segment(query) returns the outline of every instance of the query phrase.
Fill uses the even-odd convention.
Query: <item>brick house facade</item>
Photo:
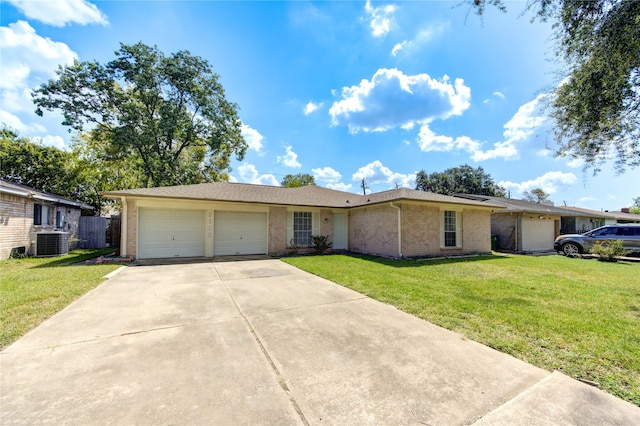
[[[368,195],[360,195],[313,186],[289,188],[220,182],[215,183],[158,188],[146,188],[108,192],[102,195],[121,201],[123,214],[121,254],[137,258],[172,257],[208,257],[231,254],[259,254],[282,255],[293,252],[304,252],[310,249],[309,235],[327,235],[331,241],[340,241],[347,251],[394,257],[413,257],[481,253],[488,253],[491,249],[491,212],[502,207],[493,204],[402,188]]]
[[[38,232],[50,232],[57,231],[69,233],[69,249],[76,248],[79,231],[79,221],[82,209],[92,209],[92,207],[75,201],[66,199],[25,186],[0,180],[0,259],[8,259],[14,250],[16,254],[22,252],[29,254],[33,254],[34,234]]]

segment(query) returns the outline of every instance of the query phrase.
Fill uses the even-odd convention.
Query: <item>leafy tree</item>
[[[529,191],[525,191],[523,194],[523,199],[527,201],[533,202],[540,203],[550,202],[549,195],[545,191],[540,188],[536,188]]]
[[[294,175],[288,174],[284,177],[281,183],[281,186],[289,188],[293,188],[312,185],[316,185],[314,177],[312,175],[304,173],[300,173]]]
[[[634,203],[630,208],[630,213],[637,214],[639,214],[640,216],[640,197],[636,197],[635,199],[634,197]]]
[[[416,189],[447,195],[458,193],[505,197],[505,189],[496,184],[493,180],[490,175],[485,172],[482,167],[474,168],[466,164],[461,166],[447,169],[443,172],[436,172],[428,174],[423,171],[418,172],[416,178]]]
[[[63,124],[77,131],[90,130],[85,136],[99,145],[99,153],[119,160],[130,156],[129,165],[143,187],[185,184],[228,179],[230,157],[234,154],[241,161],[248,147],[241,134],[241,123],[237,115],[237,105],[226,100],[223,88],[207,61],[182,50],[166,57],[158,48],[138,43],[134,45],[121,44],[114,60],[104,65],[94,62],[74,62],[72,66],[59,67],[56,77],[32,92],[37,114],[43,115],[43,110],[60,110],[64,117]]]
[[[640,165],[640,0],[531,0],[527,8],[535,10],[536,17],[542,21],[554,21],[556,55],[564,61],[566,67],[563,80],[553,95],[547,98],[551,117],[555,122],[555,138],[558,144],[556,155],[582,158],[588,167],[598,170],[598,165],[610,158],[615,156],[617,170],[622,173],[627,166],[633,168]],[[469,0],[480,16],[488,5],[496,6],[501,10],[507,10],[502,0]]]
[[[21,137],[14,131],[5,127],[0,130],[0,178],[57,195],[86,203],[96,207],[95,213],[99,214],[100,208],[105,201],[98,194],[100,189],[96,187],[94,178],[88,179],[86,173],[94,175],[100,173],[91,165],[83,164],[79,159],[76,152],[62,150],[55,147],[47,146],[24,137]]]
[[[70,194],[68,183],[69,179],[68,164],[70,162],[71,154],[56,148],[42,145],[24,137],[19,137],[18,133],[5,127],[0,130],[0,177],[11,182],[25,185],[48,192],[64,196]]]

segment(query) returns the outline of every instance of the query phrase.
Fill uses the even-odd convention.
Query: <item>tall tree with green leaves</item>
[[[37,114],[42,115],[45,110],[60,110],[64,118],[63,124],[76,131],[88,131],[87,136],[101,146],[101,152],[117,158],[132,157],[130,165],[136,168],[135,173],[143,187],[176,185],[214,181],[228,179],[230,159],[234,154],[239,161],[245,156],[247,145],[241,134],[241,123],[237,114],[238,106],[226,99],[224,89],[207,61],[184,50],[167,56],[157,48],[140,43],[132,45],[121,44],[115,59],[105,65],[95,62],[78,62],[58,69],[56,77],[32,92]]]
[[[456,193],[496,196],[502,197],[506,194],[505,189],[495,183],[490,175],[484,171],[482,167],[474,168],[466,164],[461,166],[447,169],[443,172],[436,172],[428,174],[423,170],[417,173],[416,178],[416,189],[447,195],[452,195]]]
[[[634,203],[630,208],[630,213],[637,214],[639,214],[640,216],[640,197],[636,197],[633,199]]]
[[[538,203],[550,203],[549,196],[550,195],[540,188],[535,188],[530,191],[525,191],[523,194],[523,199],[527,201]]]
[[[94,213],[98,215],[105,205],[113,202],[100,196],[99,192],[104,190],[121,188],[123,180],[119,175],[119,168],[106,169],[103,162],[93,161],[83,156],[79,149],[65,150],[50,146],[46,146],[37,141],[33,141],[25,137],[20,137],[18,133],[4,126],[0,131],[0,178],[67,198],[79,201],[91,205],[95,208]]]
[[[528,8],[533,10],[537,19],[554,22],[556,55],[563,61],[562,80],[551,96],[547,97],[551,118],[555,121],[554,134],[557,144],[556,155],[583,159],[587,167],[597,170],[602,163],[614,157],[618,173],[640,165],[640,0],[530,0]],[[507,11],[503,0],[468,0],[481,16],[488,6],[496,6],[503,11]]]
[[[292,174],[287,174],[281,182],[281,186],[291,188],[301,187],[303,186],[316,185],[314,177],[312,175],[304,173],[299,173],[294,175]]]
[[[74,195],[69,184],[72,177],[68,166],[72,161],[72,154],[54,147],[42,145],[25,137],[20,137],[16,131],[3,126],[0,130],[0,178],[16,183],[25,185],[40,190],[63,196]]]

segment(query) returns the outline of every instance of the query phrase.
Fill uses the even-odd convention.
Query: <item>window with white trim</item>
[[[293,212],[293,233],[294,245],[304,247],[311,245],[312,225],[312,212]]]
[[[445,210],[441,212],[441,247],[446,248],[454,248],[461,247],[461,212],[449,210]]]

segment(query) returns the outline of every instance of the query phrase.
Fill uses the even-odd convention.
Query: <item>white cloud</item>
[[[403,42],[395,44],[393,48],[392,47],[391,55],[393,56],[397,56],[398,53],[404,48],[408,45],[409,41],[404,40]]]
[[[275,186],[279,186],[279,183],[273,174],[264,174],[260,175],[254,165],[249,163],[244,164],[239,166],[238,169],[241,179],[246,183],[266,185]]]
[[[335,190],[347,192],[351,189],[352,185],[353,184],[337,183],[330,183],[326,185],[327,188]]]
[[[312,171],[314,175],[314,179],[321,182],[333,183],[334,184],[339,182],[342,177],[340,173],[332,168],[327,166],[323,168],[313,168]]]
[[[263,136],[256,130],[245,124],[243,124],[241,129],[242,135],[247,143],[249,148],[257,152],[261,151],[263,145],[262,140],[263,142]]]
[[[518,141],[526,139],[532,134],[534,130],[540,126],[546,119],[540,112],[538,107],[541,101],[549,95],[546,94],[539,95],[533,100],[521,106],[516,113],[504,126],[505,130],[503,134],[508,141]]]
[[[49,25],[61,27],[71,23],[81,24],[79,25],[95,24],[108,25],[108,18],[95,5],[85,0],[54,0],[44,1],[22,0],[6,0],[25,14],[28,18],[38,20]]]
[[[426,74],[409,76],[396,69],[379,69],[373,76],[371,81],[364,79],[356,86],[342,88],[342,100],[333,103],[329,111],[333,125],[347,125],[351,132],[364,131],[383,131],[396,127],[411,128],[417,123],[427,123],[437,118],[446,119],[454,115],[461,115],[470,105],[470,88],[464,85],[463,79],[456,79],[453,84],[446,75],[439,81]]]
[[[304,109],[303,111],[305,115],[308,115],[314,112],[323,106],[323,103],[316,103],[310,102],[306,104]]]
[[[55,42],[50,39],[39,36],[31,26],[25,21],[19,21],[0,28],[0,55],[2,62],[0,69],[0,121],[22,134],[46,134],[47,130],[41,123],[47,121],[41,118],[38,123],[30,120],[37,119],[33,113],[34,106],[31,100],[31,90],[50,78],[54,77],[59,64],[70,65],[77,58],[77,54],[70,49],[65,43]],[[62,121],[59,114],[52,113],[50,118],[56,117],[53,121]]]
[[[402,51],[409,53],[411,53],[423,46],[431,42],[436,37],[441,34],[446,30],[448,23],[441,23],[441,24],[422,29],[417,33],[413,39],[409,40],[405,40],[395,45],[391,52],[391,56],[396,56]]]
[[[43,137],[35,137],[29,138],[35,142],[39,142],[46,146],[52,146],[61,149],[65,149],[66,147],[64,139],[60,136],[47,135]]]
[[[472,159],[475,161],[481,161],[494,158],[513,159],[518,158],[519,154],[515,143],[528,139],[534,132],[539,127],[543,124],[546,119],[541,113],[538,108],[540,103],[547,95],[541,94],[531,101],[521,106],[516,113],[504,126],[505,130],[503,133],[506,141],[495,143],[493,149],[486,151],[477,151],[473,153]]]
[[[43,77],[49,78],[55,75],[55,71],[60,64],[70,65],[78,56],[67,45],[61,42],[55,42],[50,39],[37,35],[35,30],[26,21],[19,21],[0,28],[0,51],[2,55],[2,66],[0,70],[0,88],[23,88],[28,85],[30,78],[35,74],[39,74],[40,79],[37,83],[43,80]],[[34,4],[44,4],[39,1]]]
[[[291,146],[286,146],[286,155],[277,157],[277,162],[281,163],[288,167],[295,168],[300,168],[301,164],[297,160],[297,154],[293,151]]]
[[[360,181],[365,178],[366,183],[370,185],[383,184],[387,185],[387,189],[394,187],[397,185],[401,187],[413,188],[415,185],[415,181],[416,173],[408,174],[403,174],[394,172],[382,164],[379,160],[377,160],[360,168],[351,178],[355,181]]]
[[[485,151],[481,149],[482,144],[467,136],[462,136],[454,138],[446,135],[437,135],[429,128],[428,123],[422,126],[417,139],[418,144],[422,151],[451,151],[456,150],[470,152],[472,160],[477,162],[497,158],[508,160],[519,158],[518,143],[526,140],[547,120],[538,109],[539,104],[546,95],[540,95],[533,100],[521,106],[516,113],[504,126],[504,140],[493,144],[493,148]]]
[[[541,176],[534,179],[518,183],[507,181],[500,181],[498,184],[503,187],[514,191],[521,194],[526,191],[529,191],[536,188],[540,188],[548,194],[552,194],[556,192],[561,188],[565,188],[569,187],[577,182],[577,177],[572,173],[566,173],[558,171],[551,172],[548,172]]]
[[[382,37],[389,33],[391,25],[392,16],[396,9],[396,5],[386,5],[372,8],[370,0],[366,0],[365,9],[370,20],[369,24],[372,31],[372,35],[375,37]]]
[[[460,150],[472,152],[479,150],[480,143],[466,136],[454,138],[442,135],[437,135],[426,125],[421,127],[418,137],[418,143],[421,150],[425,152],[434,151],[445,151]]]
[[[584,160],[579,158],[574,158],[567,163],[567,166],[571,168],[580,168],[584,166]]]
[[[494,91],[492,94],[493,96],[498,98],[501,100],[502,100],[506,99],[506,97],[503,93],[498,91]],[[482,102],[485,104],[487,104],[491,102],[491,99],[486,99]]]

